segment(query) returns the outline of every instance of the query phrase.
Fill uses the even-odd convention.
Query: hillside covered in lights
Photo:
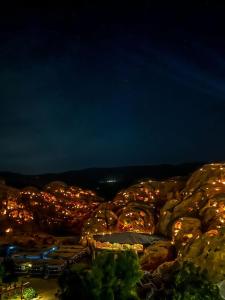
[[[26,231],[31,231],[35,229],[41,230],[47,232],[66,232],[79,233],[81,227],[85,219],[87,219],[98,206],[102,199],[93,192],[91,191],[72,186],[68,186],[62,182],[51,182],[42,189],[41,191],[34,187],[28,187],[21,190],[9,187],[3,184],[0,185],[0,197],[1,201],[0,205],[1,230],[8,232],[15,230]]]
[[[50,182],[41,189],[34,187],[27,187],[22,189],[18,189],[8,186],[2,181],[0,184],[0,197],[1,201],[0,206],[1,222],[3,230],[10,230],[14,227],[18,229],[25,230],[36,228],[46,231],[52,231],[62,228],[66,230],[79,233],[81,229],[83,233],[120,231],[135,231],[151,233],[158,233],[168,236],[171,234],[171,225],[178,219],[184,217],[196,217],[201,220],[201,226],[205,231],[208,229],[216,229],[223,224],[223,218],[220,214],[225,190],[225,168],[224,164],[209,164],[202,167],[195,172],[186,180],[182,177],[176,177],[161,181],[149,179],[133,185],[126,189],[119,192],[112,201],[105,201],[93,191],[80,188],[76,186],[70,186],[63,182],[57,181]],[[216,216],[211,216],[213,207],[217,208],[214,212]]]
[[[160,181],[151,179],[145,180],[122,190],[110,201],[106,201],[93,191],[74,186],[70,186],[63,182],[57,181],[50,182],[41,189],[30,187],[19,189],[7,186],[3,180],[0,184],[0,212],[1,234],[8,235],[15,233],[34,232],[34,230],[53,234],[75,234],[80,236],[80,241],[83,245],[92,244],[99,249],[115,249],[132,248],[143,253],[140,260],[143,269],[153,271],[160,267],[167,268],[178,259],[190,260],[200,267],[206,269],[210,267],[211,281],[220,281],[225,274],[224,255],[225,249],[224,245],[225,231],[225,163],[215,163],[204,165],[187,178],[181,177],[175,177]],[[146,248],[141,244],[135,244],[131,235],[124,236],[132,245],[124,245],[112,242],[117,233],[140,233],[157,238],[154,243]],[[100,238],[112,235],[111,238]]]

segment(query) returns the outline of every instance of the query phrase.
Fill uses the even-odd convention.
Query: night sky
[[[20,2],[20,6],[13,6],[0,10],[0,170],[6,170],[33,174],[37,173],[62,171],[92,167],[106,167],[169,163],[174,164],[197,161],[212,161],[225,160],[225,6],[216,1],[194,1],[200,3],[194,4],[190,1],[180,1],[184,6],[168,1],[158,1],[157,7],[152,1],[121,2],[115,0],[112,5],[108,0],[104,4],[93,0],[62,7],[49,5],[41,7],[29,7]]]

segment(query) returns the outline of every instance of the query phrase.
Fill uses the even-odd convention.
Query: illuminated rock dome
[[[117,231],[121,232],[125,231],[136,232],[141,232],[151,234],[155,233],[155,226],[158,219],[159,209],[168,199],[178,196],[180,191],[183,186],[183,181],[177,178],[175,179],[169,179],[161,182],[150,180],[144,181],[134,185],[118,193],[114,199],[108,204],[108,209],[112,211],[117,217],[117,221],[114,228],[110,228],[110,231]],[[101,228],[96,228],[92,225],[96,223],[97,214],[93,214],[91,218],[86,223],[90,224],[87,231],[89,235],[94,232],[100,232],[101,230],[104,232],[108,232],[104,222],[101,223]],[[86,227],[84,225],[83,235],[85,235]],[[93,226],[93,230],[90,230],[91,226]]]

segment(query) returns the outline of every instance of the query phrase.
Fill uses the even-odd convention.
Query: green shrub
[[[110,251],[105,251],[98,255],[93,264],[91,269],[87,269],[85,265],[77,265],[72,267],[68,270],[60,277],[59,282],[61,289],[61,300],[73,299],[84,300],[84,299],[103,300],[126,300],[139,299],[136,290],[136,284],[139,282],[142,275],[139,264],[137,255],[130,251],[120,252],[116,254]]]
[[[183,264],[178,266],[172,273],[169,282],[165,286],[163,293],[157,296],[157,299],[164,300],[170,299],[173,300],[218,300],[222,299],[219,293],[219,288],[208,280],[207,276],[207,272],[201,272],[199,267],[196,267],[193,263],[189,262],[184,262]]]
[[[26,300],[30,300],[34,299],[37,295],[36,291],[31,287],[27,288],[26,287],[23,291],[23,298]]]

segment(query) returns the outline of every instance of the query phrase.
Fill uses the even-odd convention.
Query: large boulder
[[[209,164],[205,165],[193,173],[192,175],[187,182],[184,190],[184,194],[190,195],[191,194],[200,188],[207,184],[214,185],[216,185],[221,179],[225,178],[225,164],[223,163],[211,163],[213,164]]]
[[[174,208],[172,217],[174,221],[175,220],[178,218],[185,217],[198,217],[199,215],[199,210],[207,203],[207,199],[203,191],[197,191],[192,195],[182,201],[176,206]]]
[[[182,248],[186,246],[186,244],[195,239],[201,235],[201,222],[199,219],[195,218],[187,217],[183,217],[174,222],[173,226],[172,227],[172,240],[177,250],[181,250]]]
[[[207,230],[218,229],[224,227],[225,227],[225,193],[221,193],[223,194],[218,194],[216,195],[208,201],[206,205],[202,208],[200,212],[200,217],[201,215],[203,225],[206,231]]]
[[[137,207],[128,206],[127,208],[123,209],[121,213],[118,218],[117,230],[120,231],[129,231],[142,232],[146,232],[152,235],[155,231],[154,215],[147,209],[141,207],[135,206]]]
[[[182,258],[183,261],[190,261],[199,267],[203,272],[207,271],[207,275],[210,281],[217,283],[225,279],[225,235],[221,232],[216,233],[216,231],[211,231],[204,234],[193,242],[188,248],[184,254]]]
[[[172,223],[171,225],[172,217],[172,213],[175,206],[179,203],[180,203],[180,200],[174,199],[170,199],[172,200],[167,201],[163,207],[161,208],[158,222],[156,231],[160,234],[161,234],[167,237],[171,237],[171,231]]]
[[[143,255],[140,260],[140,263],[143,270],[152,271],[153,271],[160,265],[165,262],[172,261],[174,258],[174,247],[170,241],[158,241],[146,248]]]
[[[160,278],[160,280],[164,282],[169,280],[174,267],[177,261],[175,260],[170,260],[172,261],[167,261],[161,264],[155,269],[153,273],[153,277]]]

